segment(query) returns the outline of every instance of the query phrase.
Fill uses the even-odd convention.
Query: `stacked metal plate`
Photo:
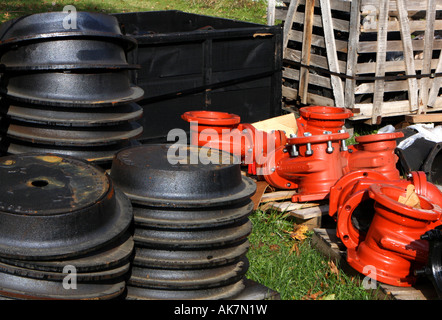
[[[73,156],[97,163],[110,163],[113,156],[120,149],[137,143],[136,138],[142,134],[142,127],[136,122],[142,115],[142,109],[136,102],[144,96],[143,90],[131,84],[130,71],[139,67],[127,63],[126,54],[136,47],[136,41],[132,38],[122,35],[118,21],[115,17],[98,13],[76,12],[74,17],[62,12],[52,12],[30,15],[9,21],[0,26],[0,64],[2,75],[0,86],[0,123],[1,141],[0,150],[9,154],[18,154],[28,152],[50,152]],[[65,23],[75,19],[75,25]]]
[[[233,298],[244,290],[244,276],[248,269],[248,261],[246,256],[249,246],[248,236],[253,228],[248,217],[253,210],[253,203],[250,198],[257,189],[254,181],[241,175],[239,160],[224,152],[183,145],[167,145],[159,144],[127,148],[117,153],[113,161],[110,175],[114,182],[131,200],[134,210],[134,231],[135,253],[128,282],[126,299],[134,300],[165,299],[203,299],[208,300]]]
[[[119,298],[125,291],[134,244],[130,228],[133,221],[133,213],[130,201],[123,193],[113,186],[112,182],[102,169],[84,160],[43,153],[4,156],[0,158],[0,237],[0,298],[5,299],[88,299],[101,300]]]

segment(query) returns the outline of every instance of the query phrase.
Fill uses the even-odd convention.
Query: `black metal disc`
[[[112,126],[92,127],[70,127],[48,126],[25,123],[24,122],[15,121],[8,125],[7,136],[16,140],[20,140],[40,144],[60,146],[78,146],[82,147],[91,146],[103,146],[117,143],[121,141],[125,141],[135,139],[141,135],[143,131],[143,127],[138,123],[134,122]]]
[[[109,42],[102,39],[83,39],[79,38],[69,39],[60,39],[54,38],[41,42],[33,42],[17,46],[4,53],[0,58],[0,63],[3,67],[5,72],[14,71],[49,70],[95,69],[138,69],[140,66],[128,65],[125,53],[122,47],[115,43]]]
[[[135,226],[151,228],[184,229],[188,230],[198,228],[215,228],[230,224],[242,220],[250,215],[253,211],[254,204],[249,198],[244,202],[236,203],[230,206],[224,207],[194,208],[162,208],[141,206],[134,204],[133,207]]]
[[[184,230],[173,229],[135,228],[134,235],[134,240],[136,246],[174,250],[185,249],[202,249],[222,247],[228,245],[240,242],[249,236],[252,230],[252,225],[249,219],[218,228],[190,230],[182,229]]]
[[[17,260],[0,257],[0,261],[10,265],[33,270],[62,273],[66,265],[74,266],[78,273],[85,273],[98,272],[118,268],[128,263],[132,257],[134,252],[134,242],[130,233],[126,232],[123,236],[104,247],[84,255],[72,259],[50,260],[46,261],[30,260]]]
[[[0,27],[0,50],[7,50],[12,46],[25,42],[34,41],[43,41],[50,39],[79,38],[102,38],[124,45],[125,50],[133,50],[136,46],[136,39],[122,34],[117,17],[101,13],[81,12],[76,12],[75,18],[75,24],[68,12],[47,12],[23,16],[3,23]]]
[[[244,256],[241,260],[232,264],[219,267],[200,269],[176,270],[169,270],[161,269],[132,267],[131,276],[127,283],[128,285],[149,288],[175,290],[191,290],[204,289],[225,286],[239,281],[243,278],[249,267],[248,259]]]
[[[103,247],[120,236],[127,230],[133,219],[132,207],[127,197],[114,187],[110,179],[102,170],[82,160],[49,154],[23,154],[25,155],[8,156],[0,158],[0,228],[0,255],[9,258],[29,260],[50,260],[78,256]]]
[[[14,155],[26,153],[51,153],[58,154],[62,156],[68,156],[86,160],[95,164],[100,164],[111,163],[114,156],[118,151],[132,145],[139,145],[139,142],[134,140],[119,142],[115,144],[103,146],[85,147],[74,147],[58,146],[39,144],[22,141],[7,139],[3,139],[3,142],[0,141],[0,152],[2,151]]]
[[[226,286],[215,288],[196,290],[169,290],[151,289],[136,287],[128,285],[127,290],[126,300],[226,300],[235,297],[245,289],[244,281],[242,279],[236,283]]]
[[[77,283],[76,288],[66,289],[61,281],[52,281],[35,279],[8,274],[0,273],[0,296],[17,299],[26,300],[106,300],[116,298],[124,292],[126,284],[125,281],[112,282],[106,283]]]
[[[138,101],[143,97],[144,91],[139,87],[131,85],[128,71],[118,71],[92,72],[88,70],[87,72],[40,72],[3,74],[0,86],[0,92],[8,97],[21,102],[43,105],[73,107],[73,106],[94,107],[98,107],[113,106]]]
[[[58,126],[91,127],[121,124],[131,121],[135,121],[142,117],[143,109],[137,103],[129,103],[131,104],[104,108],[77,108],[67,109],[54,107],[33,105],[11,105],[2,107],[0,111],[12,119],[31,123]]]
[[[124,149],[117,153],[112,163],[111,176],[113,180],[131,200],[134,203],[150,206],[175,207],[204,207],[228,205],[250,198],[256,190],[256,183],[251,179],[241,175],[240,163],[236,157],[223,151],[184,145],[150,144]]]
[[[58,272],[44,271],[24,268],[6,264],[7,263],[0,262],[0,272],[11,275],[13,275],[35,279],[43,280],[56,281],[62,281],[70,274],[67,272]],[[76,281],[84,283],[87,282],[95,282],[104,281],[112,279],[121,277],[129,273],[131,266],[129,262],[124,265],[116,267],[112,269],[105,270],[85,273],[78,272],[77,269],[75,275]],[[74,267],[76,266],[65,264],[69,268],[73,268],[70,270],[75,270]]]
[[[212,248],[208,250],[164,250],[152,248],[135,247],[135,255],[133,259],[133,265],[139,267],[145,267],[165,269],[184,269],[207,268],[215,266],[219,266],[231,263],[247,253],[250,245],[249,241],[247,239],[239,243],[235,243],[234,245],[217,248]]]

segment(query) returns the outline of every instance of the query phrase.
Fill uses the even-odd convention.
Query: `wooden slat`
[[[434,24],[436,12],[436,4],[435,0],[427,0],[427,4],[426,21],[427,24],[424,37],[424,42],[423,61],[422,74],[429,74],[431,71],[431,61],[433,52],[434,36]],[[419,109],[418,113],[426,112],[427,103],[428,103],[429,86],[430,82],[428,78],[422,79],[420,84],[419,99]]]
[[[420,20],[413,20],[415,21],[410,21],[410,32],[412,33],[416,31],[425,31],[426,27],[426,21]],[[389,21],[387,25],[389,32],[400,31],[399,21]],[[374,27],[368,27],[370,28],[361,27],[361,32],[375,32],[378,30]],[[442,29],[442,20],[435,20],[434,27],[439,30]]]
[[[406,121],[412,123],[437,123],[442,122],[442,113],[435,113],[437,114],[431,113],[427,113],[429,114],[408,115],[405,118]]]
[[[409,27],[409,22],[405,5],[404,0],[396,0],[398,9],[399,17],[399,22],[401,30],[401,37],[403,44],[404,49],[403,51],[404,55],[405,69],[407,75],[416,75],[412,44],[411,43],[411,35]],[[415,78],[408,79],[409,88],[408,93],[408,97],[410,104],[410,110],[413,111],[418,109],[418,92],[417,79]]]
[[[391,101],[383,103],[383,116],[387,117],[407,115],[411,114],[410,108],[408,100],[402,100],[400,101]],[[356,103],[355,106],[356,109],[359,109],[359,113],[350,119],[352,120],[357,120],[370,119],[372,115],[373,107],[373,103]],[[438,97],[435,101],[434,107],[433,107],[432,111],[437,111],[442,110],[442,97]]]
[[[334,106],[334,101],[333,99],[314,94],[310,93],[309,92],[307,99],[307,104],[314,105],[330,106]],[[282,96],[288,99],[289,100],[296,100],[298,96],[298,90],[293,88],[288,87],[283,85],[282,90]]]
[[[326,77],[316,74],[311,73],[309,76],[309,83],[313,85],[320,86],[324,88],[331,89],[331,87],[330,78]],[[299,81],[299,70],[288,68],[284,68],[283,71],[283,78],[291,79],[292,80]]]
[[[359,32],[360,14],[360,10],[359,1],[352,1],[351,8],[350,28],[349,33],[348,51],[346,71],[346,75],[351,77],[355,75],[355,71],[356,67],[358,54],[357,51],[359,40]],[[345,79],[345,108],[353,108],[355,101],[355,96],[354,94],[356,81],[353,79]]]
[[[400,61],[387,61],[384,63],[385,67],[385,72],[405,72],[405,65],[403,60]],[[367,63],[358,63],[356,67],[357,69],[357,74],[360,75],[367,74],[371,74],[375,73],[376,66],[376,62],[369,62]],[[415,70],[422,70],[422,60],[415,60]],[[431,62],[431,69],[435,69],[438,63],[438,59],[433,59]]]
[[[321,68],[325,70],[328,70],[328,65],[327,58],[323,56],[318,55],[311,53],[310,58],[310,65]],[[289,48],[287,48],[286,51],[286,59],[292,61],[296,62],[300,62],[302,58],[302,54],[301,51]],[[344,61],[339,60],[339,66],[340,70],[345,70],[346,66],[346,62]]]
[[[385,81],[384,84],[384,92],[394,92],[407,91],[408,89],[408,81],[406,80],[396,80],[394,81]],[[356,95],[363,94],[367,94],[374,93],[374,82],[364,82],[359,85],[355,88],[354,93]],[[418,84],[419,86],[421,80],[422,79],[418,80]]]
[[[302,43],[303,37],[303,31],[291,30],[289,34],[289,40],[297,42]],[[321,48],[325,48],[325,44],[324,37],[319,35],[312,34],[312,46],[321,47]],[[344,53],[347,53],[347,49],[348,43],[347,41],[337,40],[335,40],[336,50],[336,51]]]
[[[284,24],[283,35],[283,52],[285,55],[285,50],[287,47],[289,39],[288,37],[291,29],[292,29],[293,21],[297,11],[299,0],[291,2],[291,3],[288,9],[287,18]]]
[[[379,9],[380,10],[378,24],[377,54],[376,59],[376,70],[375,75],[378,77],[383,77],[385,74],[386,46],[387,33],[388,11],[389,0],[380,0]],[[380,124],[382,115],[382,109],[384,93],[384,80],[375,80],[375,89],[373,101],[373,109],[371,119],[372,124]]]
[[[360,41],[358,44],[357,50],[359,54],[366,53],[372,53],[376,52],[377,46],[376,41]],[[387,52],[398,52],[403,51],[403,45],[401,40],[388,40],[387,43]],[[423,51],[425,48],[424,44],[424,40],[419,40],[413,39],[412,41],[413,51]],[[433,49],[442,49],[442,39],[435,39],[432,41]]]
[[[315,0],[306,0],[304,27],[303,38],[303,44],[301,56],[301,63],[304,65],[310,65],[311,51],[312,32],[313,26],[314,6]],[[300,74],[299,92],[298,93],[300,96],[302,104],[307,104],[308,87],[309,79],[309,71],[306,67],[301,67]]]
[[[433,81],[429,94],[427,105],[427,107],[434,107],[435,104],[438,97],[438,95],[442,82],[441,83],[442,79],[441,77],[437,77],[433,79]],[[435,72],[437,73],[441,73],[442,71],[442,50],[439,57],[439,59]]]
[[[274,25],[275,23],[276,2],[276,1],[277,0],[268,0],[267,11],[267,25]]]
[[[329,69],[332,72],[339,74],[340,72],[335,42],[334,31],[331,14],[331,11],[329,1],[331,0],[320,0],[323,23],[324,29],[323,28],[328,61]],[[331,82],[333,90],[335,101],[335,106],[340,107],[344,107],[344,91],[340,77],[332,74],[331,77]]]
[[[421,0],[407,0],[407,7],[409,11],[422,11],[423,1]],[[379,4],[379,0],[361,0],[361,6],[362,10],[365,7],[369,6],[373,6],[377,7]],[[396,2],[395,1],[391,1],[389,5],[389,11],[397,12],[398,11],[398,7]],[[442,2],[438,1],[437,0],[436,9],[437,10],[442,10]]]
[[[330,2],[330,6],[332,10],[347,12],[350,12],[350,9],[351,1],[343,0],[331,0]],[[285,0],[282,2],[287,5],[291,3],[291,1],[289,0]],[[300,5],[305,5],[305,0],[300,0]],[[315,5],[315,7],[320,7],[320,4],[316,2]]]

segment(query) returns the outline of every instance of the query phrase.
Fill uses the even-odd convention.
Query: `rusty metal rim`
[[[227,247],[217,248],[212,248],[208,250],[163,250],[155,248],[151,248],[135,247],[135,254],[133,260],[133,265],[139,267],[145,267],[165,269],[190,269],[219,266],[231,263],[247,253],[250,246],[248,239],[244,239],[241,243],[236,243]]]
[[[97,164],[106,164],[111,162],[115,154],[120,150],[130,145],[139,145],[139,142],[134,140],[126,141],[121,141],[115,144],[109,145],[102,147],[94,146],[96,147],[69,147],[57,146],[59,147],[41,144],[29,143],[22,141],[0,138],[0,151],[14,155],[26,153],[49,153],[58,154],[62,156],[66,156],[84,159],[89,162]]]
[[[64,100],[48,99],[26,95],[22,95],[19,93],[15,93],[1,89],[0,90],[0,94],[2,93],[7,96],[20,102],[35,104],[54,106],[65,107],[75,107],[77,106],[86,107],[90,106],[95,108],[100,106],[105,107],[116,106],[133,102],[139,101],[144,95],[144,91],[140,87],[132,86],[130,90],[133,92],[129,95],[121,97],[118,99],[108,99],[91,101]]]
[[[85,70],[92,70],[90,71],[99,70],[138,70],[142,67],[140,65],[130,64],[99,64],[101,63],[93,64],[78,63],[76,64],[49,64],[33,65],[31,64],[23,66],[19,66],[0,64],[0,71],[6,74],[11,73],[25,72],[38,71],[63,71],[74,70],[78,71]]]
[[[76,108],[72,110],[66,110],[58,108],[53,108],[45,106],[17,105],[12,104],[4,106],[3,114],[14,120],[39,124],[44,124],[58,126],[75,126],[85,127],[102,126],[120,124],[140,119],[143,114],[143,109],[136,103],[129,104],[120,106],[116,108],[112,108],[84,109]]]
[[[183,231],[147,228],[135,228],[134,233],[134,240],[136,246],[174,250],[185,249],[197,249],[222,247],[228,245],[240,242],[248,237],[252,231],[252,223],[248,218],[243,221],[219,228],[194,230],[183,230]]]
[[[70,273],[58,272],[44,271],[24,268],[6,264],[7,263],[0,262],[0,272],[7,274],[34,279],[42,280],[55,281],[63,281]],[[129,262],[125,264],[108,270],[83,273],[76,271],[75,275],[78,282],[91,282],[108,280],[113,279],[124,276],[129,272],[131,268],[131,264]],[[71,266],[75,268],[75,264]],[[70,266],[68,263],[66,266]]]
[[[26,123],[19,124],[18,121],[9,125],[7,132],[7,136],[14,139],[26,141],[41,144],[61,146],[100,146],[112,144],[122,141],[126,141],[131,139],[135,139],[141,135],[143,131],[143,127],[138,123],[134,122],[115,126],[110,126],[94,127],[90,130],[86,130],[82,127],[78,128],[68,127],[64,128],[44,126],[30,125]]]
[[[193,290],[225,286],[237,282],[243,278],[249,267],[248,258],[244,257],[231,265],[224,265],[220,267],[207,268],[203,269],[181,270],[170,270],[149,268],[145,268],[132,267],[131,277],[127,281],[128,286],[129,285],[147,288],[177,290]]]
[[[112,283],[77,283],[77,289],[67,290],[63,288],[62,282],[57,281],[39,280],[2,273],[0,271],[0,296],[17,299],[32,300],[104,300],[116,298],[124,292],[126,283],[120,279]]]
[[[135,204],[133,205],[135,226],[151,228],[183,229],[204,228],[216,228],[224,225],[228,225],[241,220],[249,216],[253,211],[254,204],[249,198],[245,202],[241,202],[227,207],[193,208],[189,210],[178,209],[176,208],[171,209],[163,208],[139,206]]]
[[[84,273],[102,271],[120,267],[130,261],[134,252],[134,242],[130,233],[126,232],[122,237],[114,241],[109,245],[82,256],[73,259],[55,260],[42,261],[38,260],[26,260],[6,259],[0,256],[0,261],[7,264],[23,268],[41,271],[62,273],[64,268],[67,265],[71,265],[75,266],[77,272]]]
[[[223,287],[206,289],[196,290],[170,290],[148,289],[127,285],[127,291],[126,300],[215,300],[230,299],[236,296],[244,290],[245,287],[243,279],[236,283]]]
[[[143,205],[161,207],[188,208],[192,208],[206,206],[204,207],[227,205],[231,205],[249,198],[256,192],[256,185],[255,181],[248,177],[242,176],[243,182],[242,189],[238,193],[217,197],[212,197],[205,199],[186,199],[188,200],[180,199],[179,200],[173,199],[161,199],[135,195],[125,190],[123,190],[133,203]]]

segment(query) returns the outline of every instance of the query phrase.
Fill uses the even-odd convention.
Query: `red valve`
[[[331,131],[332,133],[336,133],[344,127],[345,120],[353,116],[353,114],[349,109],[336,107],[322,106],[311,106],[307,107],[300,108],[300,116],[297,120],[298,128],[298,135],[302,135],[306,132],[309,132],[314,135],[321,134],[325,131]]]
[[[347,247],[347,260],[350,266],[374,279],[387,284],[398,286],[410,286],[414,284],[416,279],[413,271],[424,267],[428,257],[428,243],[420,239],[421,235],[441,224],[442,210],[440,206],[432,203],[425,197],[418,195],[420,208],[411,207],[401,203],[398,200],[400,196],[406,196],[406,188],[385,184],[373,183],[368,189],[368,195],[374,202],[374,215],[366,235],[362,236],[358,234],[358,229],[352,225],[350,214],[345,208],[339,213],[338,222],[342,220],[342,226],[341,231],[348,230],[348,234],[342,236],[343,242]],[[370,267],[371,273],[367,274],[366,267]]]
[[[240,123],[240,117],[234,114],[222,112],[202,111],[190,111],[183,114],[181,119],[190,122],[191,140],[191,144],[195,145],[208,147],[225,151],[236,155],[240,157],[243,163],[249,165],[249,173],[256,174],[256,161],[266,161],[266,156],[268,152],[286,143],[286,136],[284,132],[279,130],[275,130],[270,133],[256,129],[252,124]]]
[[[373,169],[383,174],[389,179],[396,180],[400,178],[400,172],[396,169],[396,164],[398,160],[398,156],[394,152],[397,145],[396,139],[404,136],[405,135],[401,132],[392,133],[374,134],[356,137],[357,144],[350,147],[351,152],[347,153],[349,166],[348,169],[349,172],[358,170]]]
[[[293,202],[320,200],[327,198],[331,187],[344,173],[344,169],[347,165],[346,158],[341,156],[342,141],[349,138],[349,133],[336,133],[326,132],[325,134],[319,135],[309,135],[305,132],[303,137],[292,137],[287,140],[287,145],[280,147],[268,156],[268,160],[263,166],[263,174],[266,181],[273,186],[284,189],[298,189],[298,193],[291,198]]]

